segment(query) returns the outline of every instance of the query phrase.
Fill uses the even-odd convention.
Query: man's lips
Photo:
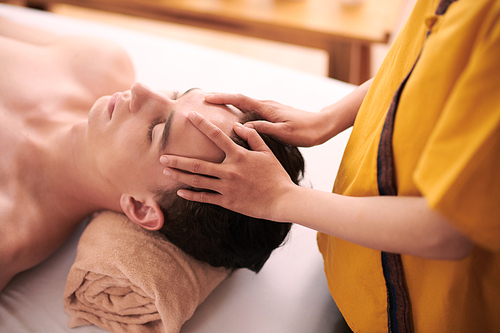
[[[114,111],[116,104],[122,93],[118,92],[114,94],[113,94],[109,101],[108,102],[108,113],[111,120],[112,116],[112,115]]]

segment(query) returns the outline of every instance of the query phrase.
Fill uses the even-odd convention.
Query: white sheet
[[[122,45],[130,54],[136,67],[138,80],[158,89],[177,89],[181,91],[193,87],[199,87],[206,91],[240,92],[256,98],[271,99],[306,110],[316,111],[340,98],[352,90],[353,86],[331,79],[310,75],[252,59],[186,43],[124,29],[58,16],[53,14],[0,4],[0,15],[27,25],[38,27],[61,34],[83,34],[110,39]],[[291,238],[286,245],[274,253],[258,275],[246,270],[238,271],[220,285],[198,309],[193,317],[183,326],[182,333],[198,332],[301,333],[344,332],[342,318],[329,293],[323,271],[321,255],[317,249],[314,231],[298,226],[293,226]],[[62,297],[67,274],[76,254],[76,244],[85,225],[85,221],[60,250],[39,266],[18,275],[0,295],[0,332],[78,332],[91,333],[104,331],[95,327],[86,327],[70,330],[67,326],[68,316],[63,312]],[[306,161],[307,175],[305,184],[324,191],[330,191],[349,133],[347,131],[324,145],[302,150]]]

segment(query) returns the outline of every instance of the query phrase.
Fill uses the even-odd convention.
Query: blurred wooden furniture
[[[342,0],[30,0],[25,3],[32,7],[50,9],[51,4],[60,3],[166,21],[288,43],[325,50],[329,55],[329,77],[359,85],[370,77],[370,44],[375,43],[387,43],[402,9],[403,0],[363,0],[361,5],[353,6],[342,5]]]

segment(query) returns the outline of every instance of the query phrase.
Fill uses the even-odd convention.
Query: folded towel
[[[125,215],[107,211],[97,215],[85,229],[79,241],[76,259],[70,270],[64,294],[64,309],[70,317],[68,326],[72,328],[92,324],[113,332],[179,332],[183,323],[191,317],[197,307],[229,273],[227,269],[214,267],[194,259],[169,242],[160,233],[147,231],[129,220]]]

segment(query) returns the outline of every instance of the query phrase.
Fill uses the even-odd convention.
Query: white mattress
[[[309,111],[317,111],[350,92],[355,87],[335,80],[311,75],[236,55],[165,38],[8,5],[0,5],[0,16],[29,25],[59,33],[92,35],[110,39],[122,45],[130,54],[136,67],[138,80],[158,89],[185,89],[199,87],[206,91],[240,92],[256,98],[271,99]],[[182,332],[301,333],[344,332],[343,319],[329,293],[323,271],[322,259],[316,245],[316,232],[294,225],[290,239],[285,246],[275,251],[260,273],[256,274],[246,270],[238,271],[220,285],[197,310],[192,318],[184,325]],[[83,327],[71,330],[67,326],[68,317],[63,310],[62,297],[68,271],[75,257],[78,239],[85,225],[85,221],[60,250],[39,266],[18,275],[0,294],[0,332],[10,333],[21,332],[78,332],[87,333],[104,331],[96,327]],[[305,184],[324,191],[331,190],[349,131],[321,146],[302,150],[306,161],[307,174]]]

